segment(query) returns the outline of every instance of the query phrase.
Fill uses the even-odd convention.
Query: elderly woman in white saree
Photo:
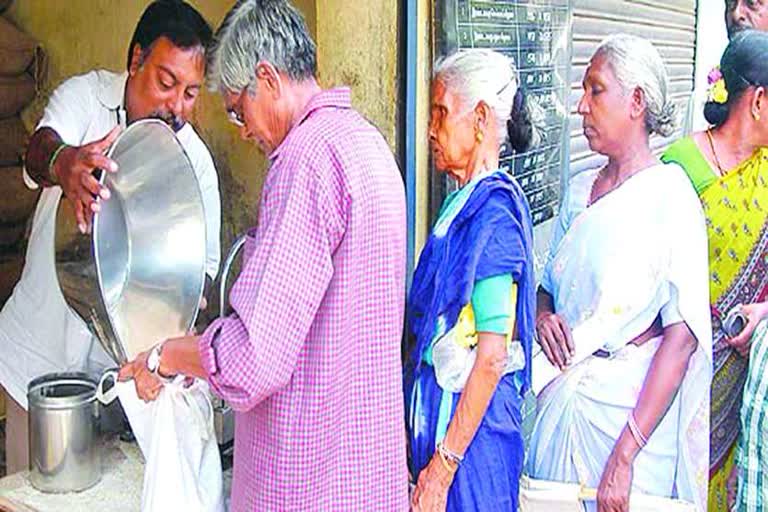
[[[711,329],[708,303],[707,242],[703,213],[695,193],[681,167],[662,164],[649,149],[649,134],[670,135],[674,128],[674,110],[667,96],[668,82],[663,62],[649,41],[620,34],[604,41],[591,60],[584,81],[584,93],[578,108],[591,149],[609,157],[606,167],[581,173],[572,179],[560,216],[539,292],[536,323],[537,337],[548,364],[559,370],[538,396],[538,412],[528,458],[528,474],[535,479],[577,483],[597,488],[597,502],[588,506],[601,512],[629,511],[630,491],[661,497],[677,497],[694,504],[697,510],[706,510],[708,447],[708,395],[711,378]],[[534,361],[534,387],[545,371]]]

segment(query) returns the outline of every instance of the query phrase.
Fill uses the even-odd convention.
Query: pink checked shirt
[[[407,480],[400,350],[404,303],[406,228],[403,181],[389,148],[378,130],[351,108],[349,89],[341,88],[321,92],[311,100],[299,122],[270,156],[271,166],[264,185],[257,226],[251,229],[245,247],[243,269],[229,296],[235,313],[210,325],[201,340],[199,348],[212,388],[237,411],[236,419],[232,511],[395,511],[407,509]]]

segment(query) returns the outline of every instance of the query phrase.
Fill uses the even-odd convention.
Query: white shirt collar
[[[128,74],[127,72],[119,73],[114,73],[107,71],[101,71],[99,74],[99,88],[97,92],[97,97],[100,103],[106,108],[110,110],[124,110],[123,104]]]
[[[128,72],[116,73],[105,70],[98,70],[98,75],[99,83],[96,95],[99,102],[108,110],[117,111],[118,115],[118,123],[125,129],[127,120],[124,103],[125,92],[128,76]],[[177,132],[177,136],[181,136],[182,132],[187,132],[191,123],[187,120],[182,128]]]

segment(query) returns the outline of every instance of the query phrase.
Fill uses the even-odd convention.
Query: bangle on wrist
[[[47,178],[51,184],[58,184],[58,178],[53,170],[56,160],[62,151],[71,146],[61,141],[53,152],[48,162],[47,174]]]
[[[438,449],[437,455],[443,465],[447,471],[451,474],[455,474],[458,469],[458,463],[454,462],[452,465],[443,453]]]
[[[636,422],[634,416],[634,411],[630,412],[627,424],[630,432],[635,441],[638,445],[640,449],[643,449],[646,445],[648,441],[647,437],[643,434]]]
[[[164,343],[160,343],[151,349],[146,362],[147,368],[150,372],[165,382],[171,382],[175,376],[166,376],[160,373],[161,357]]]
[[[458,470],[458,466],[451,466],[450,464],[440,452],[438,456],[446,470],[451,474],[455,474]]]
[[[173,380],[176,376],[175,374],[171,374],[167,375],[162,372],[161,371],[161,366],[158,366],[156,371],[154,373],[161,379],[169,382]]]
[[[442,458],[453,463],[458,467],[463,461],[463,456],[458,454],[447,448],[443,442],[438,442],[436,447]]]

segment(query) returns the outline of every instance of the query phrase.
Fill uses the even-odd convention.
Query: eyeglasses
[[[239,127],[245,127],[245,120],[242,113],[242,109],[243,95],[247,93],[247,92],[251,86],[250,82],[240,93],[236,100],[231,107],[227,108],[227,113],[229,121],[235,125]]]
[[[230,122],[239,127],[245,126],[245,121],[242,115],[233,108],[229,108],[227,111],[228,118]]]

